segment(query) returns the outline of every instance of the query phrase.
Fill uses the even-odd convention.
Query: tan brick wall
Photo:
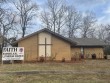
[[[57,53],[55,61],[56,60],[62,60],[62,58],[65,58],[67,60],[71,60],[71,51],[70,44],[61,39],[54,36],[52,36],[52,46],[51,50],[52,48],[51,52],[52,50],[51,56],[53,56]],[[30,37],[23,40],[18,43],[19,48],[20,46],[23,47],[24,47],[25,51],[25,61],[36,61],[37,59],[35,58],[38,58],[38,53],[39,55],[38,50],[38,35],[37,35]]]
[[[56,54],[56,59],[54,60],[62,60],[62,58],[65,58],[67,60],[71,60],[71,56],[73,56],[77,53],[78,54],[82,53],[81,52],[80,46],[79,48],[77,47],[75,47],[71,48],[70,44],[61,39],[54,36],[52,36],[52,45],[51,52],[51,56],[55,56]],[[23,40],[18,43],[18,46],[24,47],[25,51],[25,61],[37,61],[38,55],[39,54],[38,51],[38,35],[33,35],[35,36],[32,36]],[[94,53],[97,55],[97,58],[103,58],[103,48],[99,47],[101,48],[84,48],[85,57],[88,56],[89,53],[89,58],[91,58],[91,57],[90,55]]]
[[[52,37],[52,56],[55,56],[56,53],[56,60],[62,60],[62,58],[65,58],[67,60],[71,60],[71,52],[70,54],[71,51],[70,44],[66,42],[65,41],[60,39],[53,36]]]
[[[84,50],[84,54],[85,58],[93,58],[90,56],[94,53],[95,53],[97,58],[103,58],[103,53],[104,55],[103,50],[103,48],[101,47],[87,48],[85,46]],[[70,50],[73,50],[71,52],[72,56],[76,55],[77,53],[77,55],[81,53],[81,48],[79,47],[80,48],[76,47],[74,47]]]
[[[103,56],[104,52],[103,54],[103,48],[99,47],[100,48],[97,47],[95,48],[84,48],[85,54],[85,56],[89,56],[89,58],[91,58],[91,54],[95,53],[97,58],[103,58]]]
[[[24,47],[25,57],[25,61],[36,61],[37,59],[36,60],[38,53],[38,41],[37,43],[38,39],[37,41],[38,37],[39,36],[35,35],[34,36],[27,38],[19,42],[18,44],[19,48],[20,46],[23,47]]]
[[[79,57],[78,54],[79,56],[81,52],[81,48],[75,47],[74,49],[74,47],[70,50],[72,50],[71,53],[72,56],[76,56],[76,54],[78,58]]]

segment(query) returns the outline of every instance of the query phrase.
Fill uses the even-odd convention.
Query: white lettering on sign
[[[3,47],[2,54],[2,60],[24,60],[24,47]]]

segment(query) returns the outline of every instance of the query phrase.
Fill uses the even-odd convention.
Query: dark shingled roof
[[[14,45],[18,43],[18,42],[30,37],[40,33],[42,32],[46,32],[51,34],[57,37],[58,38],[62,39],[67,42],[68,42],[73,45],[76,45],[76,42],[72,41],[72,40],[65,37],[61,35],[50,30],[46,28],[42,29],[38,31],[26,36],[23,38],[21,38],[11,44]]]
[[[78,43],[77,44],[76,46],[102,46],[107,45],[103,42],[105,41],[100,41],[99,39],[93,38],[76,38],[72,39],[72,40]]]
[[[24,38],[19,39],[16,41],[12,43],[12,45],[16,45],[18,42],[30,37],[34,35],[38,34],[42,32],[46,32],[51,34],[59,38],[64,40],[64,41],[68,42],[72,45],[79,46],[103,46],[106,44],[104,42],[94,38],[76,38],[70,39],[58,34],[59,33],[56,33],[46,28],[45,28],[43,29],[42,29],[29,35],[24,37]]]

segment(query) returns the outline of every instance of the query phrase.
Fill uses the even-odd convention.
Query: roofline
[[[74,47],[104,47],[106,45],[77,45]]]
[[[78,43],[77,44],[76,47],[103,47],[108,45],[103,41],[96,38],[76,38],[72,40]],[[81,44],[79,43],[78,45],[79,40],[80,39],[89,39],[87,40],[92,39],[93,40],[94,39],[99,41],[103,43],[101,44],[93,44],[95,45],[87,44]],[[78,39],[78,40],[74,40],[77,39]],[[81,41],[82,40],[80,40],[80,41]]]
[[[40,30],[35,32],[26,36],[15,41],[12,43],[16,43],[25,39],[37,34],[43,31],[43,29]]]
[[[50,30],[46,28],[45,28],[43,29],[42,29],[31,34],[26,36],[23,38],[21,38],[11,44],[13,45],[18,43],[18,42],[30,37],[40,33],[41,32],[45,31],[51,34],[64,40],[72,44],[76,45],[77,43],[61,35]]]

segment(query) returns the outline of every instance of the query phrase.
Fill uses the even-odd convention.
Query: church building
[[[71,58],[74,57],[80,57],[78,56],[83,55],[84,58],[92,58],[92,55],[95,54],[96,56],[96,58],[103,58],[104,54],[103,52],[104,42],[94,38],[79,38],[69,39],[63,36],[58,34],[59,33],[53,33],[55,32],[48,30],[50,29],[43,28],[45,29],[40,30],[25,37],[17,40],[18,41],[13,42],[13,46],[22,47],[24,47],[24,54],[25,52],[24,58],[25,60],[23,61],[37,61],[41,58],[39,57],[43,57],[47,60],[51,60],[52,58],[57,61],[59,61],[63,59],[65,59],[67,61],[71,61]]]

